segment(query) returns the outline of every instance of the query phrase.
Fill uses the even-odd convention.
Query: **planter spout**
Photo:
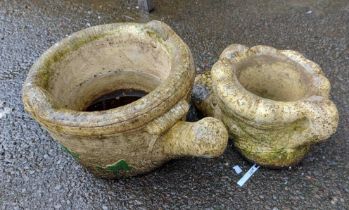
[[[227,145],[228,138],[228,134],[226,129],[223,123],[216,119],[211,117],[207,117],[197,122],[187,122],[181,121],[177,123],[164,135],[162,143],[163,143],[165,153],[169,154],[171,156],[190,156],[205,157],[209,158],[216,157],[220,156],[224,151]]]

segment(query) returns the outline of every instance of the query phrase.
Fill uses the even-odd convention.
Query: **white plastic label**
[[[237,183],[241,188],[250,178],[258,169],[261,166],[258,166],[254,164],[244,175]]]
[[[236,165],[232,168],[234,169],[236,174],[240,174],[242,171],[242,170],[239,165]]]

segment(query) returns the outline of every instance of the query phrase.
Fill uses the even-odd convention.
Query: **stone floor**
[[[178,0],[164,1],[154,0],[155,11],[149,15],[138,12],[135,0],[83,0],[0,0],[0,209],[7,209],[189,209],[349,209],[349,68],[349,0],[282,0],[278,1],[264,0],[210,0],[184,1]],[[281,49],[292,49],[302,52],[305,56],[321,65],[332,84],[332,97],[338,107],[340,114],[340,124],[337,132],[327,142],[314,146],[312,152],[297,166],[282,170],[273,170],[262,168],[242,187],[238,187],[236,183],[240,177],[232,171],[232,165],[239,164],[246,172],[251,165],[236,152],[230,143],[224,155],[216,159],[202,159],[190,158],[171,161],[157,170],[149,174],[124,180],[110,181],[95,178],[74,161],[72,157],[62,151],[61,147],[24,112],[21,100],[21,86],[32,64],[47,48],[71,33],[89,26],[107,23],[130,21],[145,22],[153,19],[161,20],[169,24],[191,48],[196,64],[198,72],[209,69],[226,46],[232,43],[239,43],[251,46],[259,44],[271,45]]]

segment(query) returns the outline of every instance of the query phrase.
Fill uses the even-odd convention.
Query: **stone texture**
[[[198,0],[192,1],[174,0],[168,1],[154,0],[155,9],[149,16],[141,14],[136,8],[137,2],[133,0],[67,0],[63,1],[51,0],[0,0],[0,104],[11,110],[0,121],[0,209],[53,209],[55,205],[62,205],[61,209],[242,209],[347,209],[349,193],[349,99],[348,83],[349,77],[348,25],[349,19],[349,4],[347,0],[283,0],[277,1],[233,0]],[[226,46],[232,43],[240,43],[250,46],[261,44],[273,46],[279,49],[291,49],[296,50],[320,65],[332,86],[331,94],[339,112],[340,119],[337,131],[327,142],[313,146],[311,151],[299,165],[283,170],[272,170],[261,167],[242,189],[235,184],[241,178],[232,171],[231,166],[239,164],[245,173],[251,165],[235,150],[232,138],[223,156],[214,159],[196,158],[184,158],[171,161],[149,174],[122,180],[109,181],[97,178],[87,171],[68,154],[63,152],[59,144],[24,111],[21,98],[22,85],[32,64],[48,48],[63,38],[90,25],[99,25],[109,23],[130,21],[147,22],[152,19],[160,20],[171,26],[190,47],[198,72],[210,69]],[[196,120],[200,116],[193,106],[189,114],[191,120]],[[330,203],[333,198],[337,198],[337,202]],[[61,185],[61,189],[56,189],[56,185]]]
[[[106,178],[115,178],[133,176],[150,171],[170,159],[176,157],[191,156],[216,157],[222,154],[226,148],[228,137],[226,129],[220,121],[209,118],[203,119],[198,122],[179,122],[187,114],[189,107],[187,100],[192,87],[195,71],[191,53],[188,47],[175,33],[170,27],[159,21],[152,21],[146,24],[134,23],[119,23],[96,26],[74,33],[56,44],[45,52],[33,65],[23,86],[23,102],[25,108],[43,127],[47,129],[53,138],[63,145],[64,150],[70,154],[83,165],[96,175]],[[148,94],[132,103],[113,109],[102,111],[86,112],[85,108],[93,101],[100,96],[119,89],[135,89],[144,91]]]
[[[202,98],[202,92],[197,88],[193,90],[194,101],[204,114],[221,119],[228,128],[231,136],[234,140],[235,147],[248,159],[260,165],[271,167],[286,167],[298,163],[309,151],[311,145],[326,140],[335,132],[338,125],[338,112],[336,106],[329,98],[330,84],[319,66],[296,51],[286,50],[278,50],[272,47],[259,45],[249,48],[243,45],[232,44],[223,51],[219,59],[213,66],[210,74],[206,73],[198,75],[195,81],[195,86],[201,87],[205,85],[211,94]]]

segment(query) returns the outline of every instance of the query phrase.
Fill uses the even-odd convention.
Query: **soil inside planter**
[[[126,105],[135,101],[143,97],[144,96],[148,93],[142,90],[132,89],[120,89],[103,95],[94,100],[85,110],[86,111],[101,111],[115,108]]]

